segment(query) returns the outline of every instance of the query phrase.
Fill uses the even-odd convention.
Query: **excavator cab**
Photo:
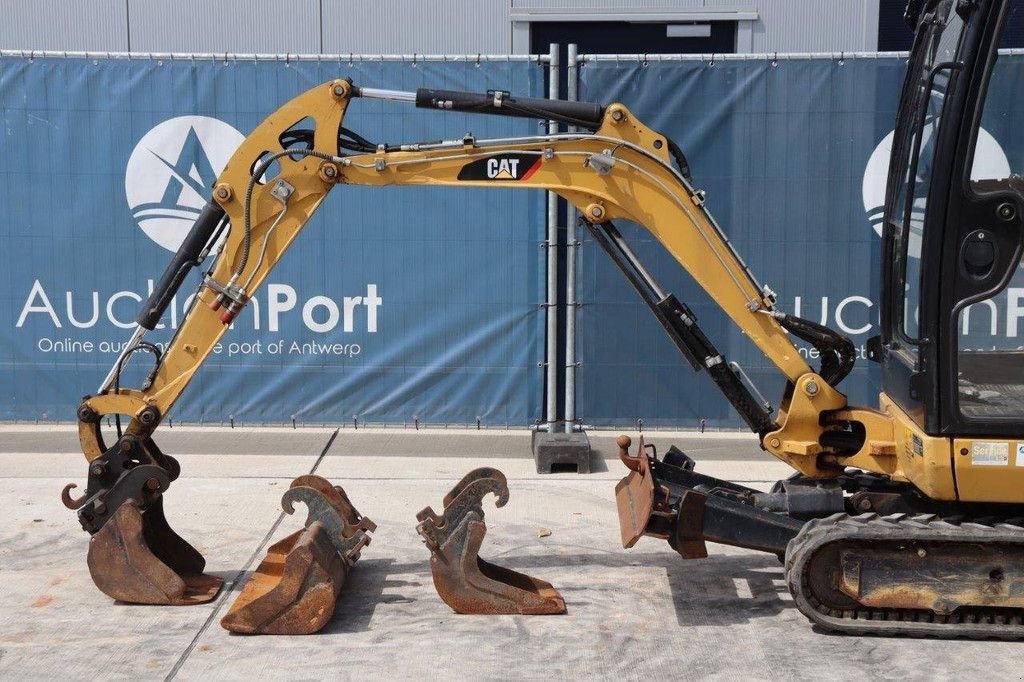
[[[1024,117],[1019,97],[1019,56],[999,53],[1003,30],[1024,20],[1024,1],[932,0],[909,3],[906,19],[917,28],[893,139],[884,218],[884,242],[880,337],[875,343],[873,357],[882,364],[882,390],[926,435],[989,438],[1020,436],[1024,419],[1024,329],[1018,328],[1024,315],[1024,176],[1024,161],[1015,149],[1009,156],[998,142],[1017,140]]]

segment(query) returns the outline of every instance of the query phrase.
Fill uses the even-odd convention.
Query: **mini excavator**
[[[336,185],[434,185],[529,188],[553,191],[577,208],[594,239],[637,291],[689,364],[708,375],[768,451],[797,472],[766,493],[698,473],[693,460],[674,447],[658,457],[651,447],[620,437],[621,459],[629,471],[616,488],[623,546],[630,547],[644,535],[664,539],[685,559],[704,557],[708,541],[773,553],[781,559],[795,604],[817,627],[834,632],[1015,639],[1024,637],[1024,355],[1020,347],[976,347],[960,331],[969,305],[994,299],[1020,278],[1024,227],[1024,179],[1014,173],[981,179],[971,174],[978,136],[984,108],[1010,3],[1006,0],[910,0],[905,16],[916,32],[896,121],[884,214],[880,335],[869,343],[869,359],[880,364],[882,391],[878,408],[851,406],[838,387],[855,362],[851,340],[824,326],[783,312],[774,293],[750,272],[707,209],[705,192],[696,190],[682,150],[621,105],[521,98],[497,89],[481,94],[427,89],[405,92],[360,87],[343,78],[313,88],[276,110],[243,141],[212,189],[212,196],[142,309],[134,335],[95,395],[86,397],[78,410],[81,443],[89,465],[87,491],[79,498],[62,495],[91,536],[89,564],[95,583],[107,594],[127,602],[189,604],[211,600],[220,580],[203,574],[204,558],[169,528],[161,497],[180,470],[175,460],[158,449],[152,436],[213,348],[326,197]],[[778,410],[768,407],[747,379],[703,334],[691,309],[654,281],[613,222],[630,220],[648,229],[787,379]],[[343,126],[346,109],[358,99],[381,99],[437,110],[554,120],[580,132],[398,144],[371,142]],[[194,267],[202,276],[193,307],[164,351],[144,340]],[[139,350],[154,354],[153,368],[138,389],[119,384],[124,364]],[[131,420],[112,445],[105,444],[99,425],[108,414]],[[819,369],[811,368],[793,344],[797,338],[821,352]]]

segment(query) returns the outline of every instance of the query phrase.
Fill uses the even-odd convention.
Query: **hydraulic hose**
[[[289,149],[272,154],[265,158],[257,165],[247,183],[243,207],[243,234],[242,253],[238,264],[233,272],[232,280],[239,278],[247,266],[251,249],[251,206],[252,194],[256,184],[273,162],[285,156],[311,156],[329,161],[340,162],[339,158],[327,153],[311,149]]]

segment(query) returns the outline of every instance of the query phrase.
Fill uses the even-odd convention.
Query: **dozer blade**
[[[429,507],[419,512],[417,529],[431,553],[431,566],[434,584],[441,599],[459,614],[560,614],[566,611],[564,600],[551,583],[484,561],[478,554],[486,532],[482,500],[489,492],[497,497],[496,506],[501,508],[507,502],[509,494],[506,477],[494,468],[479,468],[466,475],[444,499],[444,511],[440,516]]]
[[[221,578],[203,573],[206,562],[200,553],[172,530],[164,515],[162,495],[179,471],[176,460],[159,452],[151,440],[131,446],[132,456],[124,456],[128,449],[121,447],[112,448],[90,464],[89,484],[85,495],[76,500],[70,494],[73,484],[66,486],[62,494],[64,505],[77,511],[80,523],[91,535],[87,559],[91,577],[98,588],[110,597],[126,603],[164,605],[187,605],[208,602],[215,598],[223,582]]]
[[[266,557],[250,577],[221,624],[226,630],[246,634],[312,634],[323,628],[333,615],[336,601],[348,574],[376,527],[372,521],[360,515],[349,501],[343,489],[318,476],[306,475],[295,479],[282,498],[282,509],[291,515],[296,501],[306,504],[308,514],[304,527],[271,546]]]
[[[645,444],[641,435],[637,456],[633,457],[627,452],[632,440],[625,436],[620,436],[617,443],[620,448],[620,459],[631,472],[614,487],[620,524],[621,541],[624,548],[631,548],[647,531],[648,523],[654,510],[655,488],[649,467]]]

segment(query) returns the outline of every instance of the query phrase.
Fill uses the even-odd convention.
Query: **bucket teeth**
[[[295,501],[307,506],[308,515],[303,528],[272,545],[260,565],[248,579],[239,595],[220,624],[229,631],[247,634],[312,634],[323,628],[332,617],[336,601],[348,574],[377,525],[363,516],[351,505],[343,489],[318,476],[306,475],[295,479],[282,497],[282,509],[293,514]]]
[[[478,554],[486,532],[482,502],[487,493],[496,495],[496,506],[501,507],[508,501],[509,494],[506,477],[494,468],[479,468],[467,474],[444,499],[444,511],[440,516],[429,506],[416,515],[420,522],[417,529],[431,553],[431,568],[435,586],[442,600],[457,612],[464,614],[565,614],[564,601],[558,591],[548,582],[495,565],[480,558]]]

